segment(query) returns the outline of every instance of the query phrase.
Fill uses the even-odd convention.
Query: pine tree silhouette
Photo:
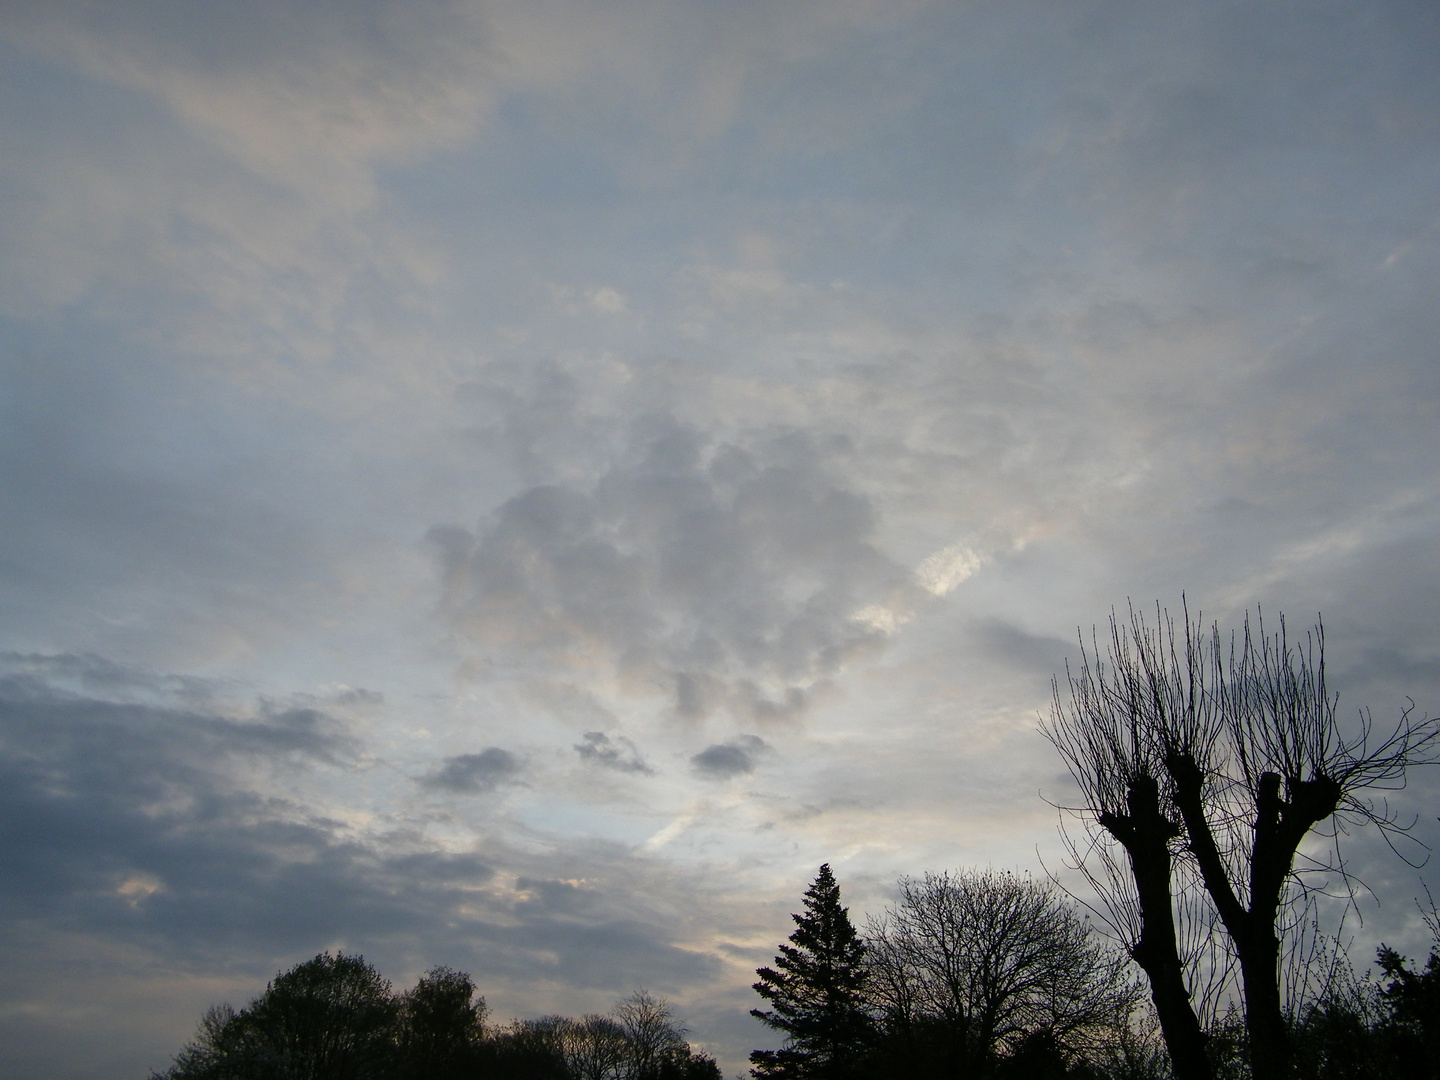
[[[787,1034],[786,1046],[777,1051],[754,1051],[750,1057],[754,1077],[779,1080],[844,1077],[851,1074],[871,1035],[872,1025],[863,997],[865,948],[840,901],[840,889],[826,863],[804,896],[804,914],[791,914],[798,928],[780,948],[773,967],[759,968],[753,989],[772,1007],[768,1010],[754,1009],[751,1013],[768,1026]]]

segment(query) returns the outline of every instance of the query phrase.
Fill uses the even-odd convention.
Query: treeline
[[[609,1014],[592,1014],[576,1019],[554,1016],[489,1027],[486,1006],[469,974],[444,967],[434,968],[402,994],[361,956],[326,953],[282,973],[246,1008],[214,1007],[205,1014],[197,1034],[165,1072],[151,1075],[157,1080],[722,1080],[714,1059],[688,1045],[685,1028],[663,999],[640,991],[617,1003]]]
[[[781,1049],[752,1052],[753,1075],[760,1080],[876,1080],[892,1077],[982,1080],[1169,1080],[1176,1074],[1142,979],[1128,954],[1095,932],[1055,885],[1007,873],[968,871],[901,880],[897,902],[858,931],[840,901],[839,888],[827,864],[807,891],[795,931],[753,987],[769,1006],[752,1014],[786,1037]],[[1379,978],[1357,977],[1337,950],[1326,959],[1321,992],[1292,1002],[1287,1016],[1294,1074],[1307,1080],[1440,1080],[1440,919],[1433,908],[1425,917],[1435,940],[1427,963],[1418,971],[1393,949],[1379,949]],[[1208,1071],[1225,1080],[1246,1080],[1252,1075],[1246,1020],[1234,1003],[1218,1011],[1203,1038]]]
[[[1052,883],[994,871],[961,871],[901,880],[896,901],[857,930],[827,864],[806,893],[793,933],[753,985],[766,1007],[753,1014],[785,1037],[781,1048],[751,1053],[756,1080],[961,1080],[1170,1080],[1175,1075],[1145,989],[1129,956],[1098,934]],[[159,1080],[722,1080],[716,1060],[688,1045],[685,1028],[664,1000],[640,990],[607,1013],[488,1024],[486,1005],[469,975],[439,966],[401,993],[359,955],[322,954],[277,976],[260,996],[239,1011],[223,1004],[207,1011],[195,1036]],[[1338,955],[1329,958],[1323,992],[1294,1005],[1289,1017],[1295,1075],[1311,1080],[1440,1080],[1440,919],[1433,910],[1426,917],[1436,943],[1419,971],[1392,948],[1380,948],[1377,977],[1358,977]],[[1210,1071],[1227,1080],[1251,1076],[1245,1020],[1235,1007],[1219,1012],[1205,1034]]]

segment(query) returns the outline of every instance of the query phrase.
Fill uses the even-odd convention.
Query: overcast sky
[[[769,961],[820,862],[831,862],[854,916],[880,911],[898,875],[966,866],[1057,866],[1056,810],[1073,789],[1036,725],[1076,635],[1127,602],[1189,604],[1228,628],[1256,603],[1303,626],[1323,612],[1342,714],[1440,711],[1440,9],[1432,2],[957,3],[916,0],[501,0],[206,3],[6,0],[0,22],[0,1070],[16,1080],[100,1080],[162,1068],[212,1001],[246,1002],[276,971],[331,948],[362,952],[400,985],[439,962],[472,972],[497,1018],[599,1010],[641,986],[669,997],[732,1074],[770,1035],[748,1017],[754,968]],[[1381,939],[1419,951],[1421,879],[1440,897],[1440,865],[1412,871],[1363,833],[1348,848],[1372,893],[1348,925],[1362,963]],[[1435,847],[1440,777],[1418,776],[1396,802]]]

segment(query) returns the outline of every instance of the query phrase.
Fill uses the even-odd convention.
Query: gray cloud
[[[110,700],[159,699],[209,705],[227,687],[220,681],[193,676],[154,672],[119,663],[92,653],[71,653],[51,654],[0,652],[0,669],[19,686],[28,682],[37,687],[97,694]]]
[[[612,738],[601,731],[585,732],[582,742],[573,746],[581,759],[600,766],[618,771],[651,775],[655,771],[645,760],[633,742],[622,734]]]
[[[692,767],[697,774],[712,779],[727,779],[752,772],[756,766],[757,759],[768,747],[764,741],[754,735],[743,735],[732,740],[710,746],[690,758]]]
[[[244,720],[53,692],[35,679],[0,679],[0,802],[4,803],[0,842],[9,871],[0,894],[0,905],[17,917],[39,918],[47,911],[63,912],[79,924],[147,937],[161,932],[183,951],[258,931],[270,919],[280,929],[288,888],[306,896],[327,866],[331,873],[350,860],[345,844],[329,837],[330,826],[299,803],[249,786],[267,776],[285,787],[317,767],[346,767],[358,745],[338,722],[314,710],[290,709]]]
[[[316,770],[346,769],[356,746],[345,730],[314,711],[290,709],[246,719],[123,703],[56,690],[34,676],[0,679],[0,911],[7,930],[0,934],[0,1024],[11,1063],[44,1052],[45,1032],[29,1002],[38,985],[13,966],[25,952],[7,928],[23,925],[30,939],[51,944],[77,934],[95,950],[123,949],[173,972],[210,973],[216,965],[248,975],[257,991],[276,969],[343,941],[392,971],[419,956],[467,968],[525,1009],[585,1011],[583,1001],[549,994],[622,993],[640,981],[677,988],[714,978],[718,960],[681,943],[687,929],[674,915],[676,884],[617,845],[565,843],[543,855],[512,850],[497,840],[486,850],[445,851],[404,826],[358,831],[326,814],[310,779]],[[448,760],[442,775],[468,791],[514,775],[514,756],[493,749]],[[180,1001],[183,1031],[208,1001]],[[515,993],[527,985],[537,1005],[521,1005]],[[148,1066],[126,1058],[131,1072]]]
[[[980,619],[975,628],[977,644],[989,657],[1008,666],[1028,671],[1043,681],[1063,671],[1065,660],[1077,652],[1076,642],[1065,641],[1057,637],[1033,634],[1000,618]]]
[[[521,763],[515,755],[499,747],[490,747],[480,752],[459,755],[446,758],[442,767],[425,777],[422,782],[425,786],[459,793],[472,794],[488,793],[504,783],[513,781],[521,769]]]
[[[718,440],[668,416],[648,416],[634,423],[618,460],[590,485],[548,484],[530,488],[506,502],[476,535],[451,525],[430,531],[445,570],[445,608],[456,625],[480,645],[519,654],[600,655],[623,677],[670,696],[677,714],[699,718],[722,706],[752,720],[803,713],[809,692],[853,659],[880,648],[885,636],[853,615],[903,583],[906,575],[874,545],[875,513],[869,499],[836,480],[827,465],[827,451],[799,430],[768,431],[740,442]]]

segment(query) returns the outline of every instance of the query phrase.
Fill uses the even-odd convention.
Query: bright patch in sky
[[[922,561],[916,571],[916,576],[922,587],[936,597],[944,597],[981,569],[985,559],[965,545],[955,544],[934,553]]]

